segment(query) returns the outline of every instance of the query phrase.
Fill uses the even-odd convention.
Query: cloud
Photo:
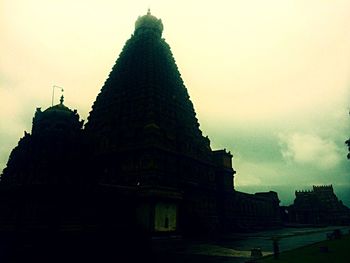
[[[285,160],[294,162],[298,164],[312,165],[321,169],[328,169],[335,168],[341,161],[344,157],[342,152],[334,142],[330,139],[322,138],[315,134],[292,133],[287,135],[281,133],[279,136],[280,143],[282,156],[283,156]]]

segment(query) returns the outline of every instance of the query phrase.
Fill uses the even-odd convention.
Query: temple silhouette
[[[128,40],[94,103],[84,130],[77,111],[66,108],[62,97],[60,103],[43,111],[38,108],[33,119],[32,134],[26,133],[12,153],[2,175],[1,186],[10,194],[16,196],[18,206],[14,205],[8,210],[17,209],[16,227],[30,228],[54,226],[59,229],[89,227],[127,228],[135,226],[151,234],[172,232],[193,234],[261,227],[275,226],[280,223],[278,198],[275,192],[248,194],[234,190],[234,170],[232,166],[232,154],[224,150],[211,150],[209,138],[202,135],[194,108],[179,72],[169,46],[162,37],[163,22],[149,13],[136,20],[134,34]]]
[[[332,185],[315,186],[315,184],[311,190],[295,191],[295,199],[293,204],[284,208],[284,212],[282,215],[284,222],[315,226],[320,225],[349,225],[350,221],[350,209],[343,204],[341,200],[336,196]]]
[[[189,235],[212,235],[229,231],[254,230],[280,226],[281,220],[278,195],[274,191],[250,194],[234,190],[235,171],[232,165],[232,154],[224,149],[215,150],[211,149],[209,137],[203,136],[195,111],[168,44],[162,37],[163,23],[149,12],[136,20],[134,32],[125,45],[95,101],[85,126],[76,111],[65,106],[63,96],[58,104],[41,111],[40,107],[35,112],[31,133],[26,132],[12,152],[0,180],[0,228],[7,233],[17,232],[22,237],[28,235],[42,236],[84,235],[83,241],[87,243],[86,232],[117,238],[122,247],[120,252],[129,245],[133,246],[150,236]]]

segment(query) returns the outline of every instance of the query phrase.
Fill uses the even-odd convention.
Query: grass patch
[[[336,263],[350,263],[350,235],[345,235],[340,239],[323,241],[307,246],[303,247],[293,250],[280,253],[279,258],[280,259],[276,259],[272,256],[265,257],[261,259],[256,261],[260,263],[320,263],[327,263],[331,262]]]

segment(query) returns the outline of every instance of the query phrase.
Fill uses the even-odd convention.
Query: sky
[[[235,186],[237,190],[251,192],[273,190],[278,191],[282,204],[289,204],[294,200],[294,190],[311,189],[313,185],[333,184],[337,196],[350,206],[350,161],[346,160],[347,149],[344,142],[350,135],[350,88],[350,1],[302,0],[233,0],[199,1],[183,0],[175,1],[155,0],[141,1],[95,0],[0,0],[0,143],[0,171],[5,167],[11,150],[15,147],[25,131],[30,132],[33,115],[37,106],[45,109],[51,105],[52,87],[56,85],[64,88],[65,105],[78,111],[81,117],[86,120],[93,103],[125,43],[133,33],[135,20],[150,8],[153,15],[162,19],[164,26],[163,36],[170,46],[196,111],[202,132],[210,137],[212,149],[227,148],[233,155],[233,164],[236,171]],[[59,102],[60,91],[56,89],[55,104]]]

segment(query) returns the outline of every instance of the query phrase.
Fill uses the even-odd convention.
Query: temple
[[[285,222],[296,224],[317,226],[318,225],[348,225],[350,222],[350,209],[344,205],[337,197],[334,192],[332,185],[325,185],[321,186],[313,186],[313,190],[301,191],[295,191],[295,199],[293,204],[285,208],[283,217]]]
[[[235,171],[232,164],[232,154],[224,149],[212,150],[209,138],[203,135],[195,111],[168,44],[162,37],[163,22],[149,12],[136,20],[134,32],[125,45],[95,101],[84,128],[76,110],[72,110],[65,106],[62,98],[60,103],[43,111],[39,107],[35,112],[31,134],[26,133],[12,153],[0,181],[1,230],[25,232],[44,230],[54,233],[91,231],[95,233],[118,233],[118,237],[142,234],[146,236],[175,234],[182,235],[200,235],[280,226],[279,200],[276,192],[249,194],[235,191],[234,186]]]

